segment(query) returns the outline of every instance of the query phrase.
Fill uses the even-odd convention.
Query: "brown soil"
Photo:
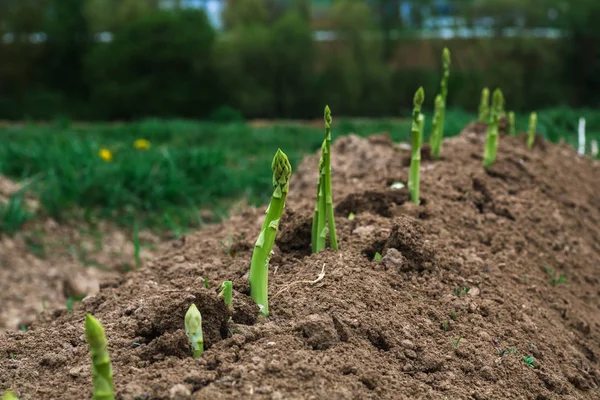
[[[94,225],[72,221],[67,224],[58,224],[51,219],[36,218],[26,223],[17,235],[12,237],[0,232],[0,332],[9,329],[24,329],[30,325],[44,309],[49,312],[65,309],[68,297],[79,299],[84,296],[96,294],[100,287],[100,281],[115,278],[126,269],[135,268],[134,249],[132,235],[103,220]],[[142,265],[151,256],[160,243],[158,238],[146,232],[140,232],[140,242],[144,245],[140,251]],[[0,175],[0,201],[5,202],[14,193],[21,190],[21,186]],[[32,195],[26,192],[26,207],[31,213],[39,209],[39,200]]]
[[[600,399],[600,291],[600,167],[565,145],[551,145],[528,152],[520,138],[502,137],[496,165],[487,172],[482,168],[483,135],[468,129],[458,137],[445,141],[442,160],[422,163],[422,206],[410,204],[406,190],[389,190],[390,182],[407,181],[408,171],[403,161],[409,154],[396,152],[388,139],[381,136],[363,139],[351,135],[336,141],[332,156],[338,234],[342,250],[309,255],[310,223],[315,191],[317,156],[308,157],[295,173],[270,270],[270,318],[255,318],[257,310],[247,295],[247,274],[253,243],[260,229],[264,210],[247,209],[229,220],[173,242],[170,249],[137,272],[103,282],[101,292],[76,305],[74,312],[43,313],[27,332],[8,332],[0,337],[0,389],[14,388],[23,399],[86,399],[91,397],[90,360],[83,334],[84,312],[93,312],[107,328],[118,399]],[[203,315],[207,352],[195,361],[183,330],[184,311],[194,301]],[[234,311],[228,311],[217,296],[218,285],[225,279],[234,279]],[[568,282],[554,286],[545,266],[568,277]],[[218,241],[224,241],[233,234],[232,252],[224,251]],[[384,255],[381,263],[372,260],[376,251]],[[522,357],[533,357],[533,369]],[[211,288],[204,288],[203,277],[207,278]],[[352,221],[347,218],[349,211],[357,215]]]

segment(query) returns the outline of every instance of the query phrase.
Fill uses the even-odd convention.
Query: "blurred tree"
[[[83,9],[85,0],[48,0],[44,28],[47,38],[45,45],[44,64],[44,71],[46,86],[53,90],[60,91],[65,95],[72,98],[81,100],[87,93],[83,77],[83,61],[92,43],[92,38],[89,33],[87,21],[83,13]]]
[[[84,13],[89,23],[92,33],[108,31],[111,32],[123,27],[138,18],[150,12],[158,10],[160,0],[85,0],[85,6]]]
[[[109,43],[98,43],[86,59],[87,79],[93,88],[92,93],[93,106],[99,115],[105,118],[133,118],[149,116],[161,117],[202,117],[208,115],[222,102],[211,55],[215,34],[204,12],[196,10],[156,11],[141,17],[115,32],[113,41]]]

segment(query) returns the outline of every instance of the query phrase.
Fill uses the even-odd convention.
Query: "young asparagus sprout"
[[[499,133],[498,132],[498,126],[499,120],[503,107],[504,100],[503,95],[500,89],[495,89],[493,96],[491,114],[491,118],[487,133],[487,139],[484,154],[483,164],[486,169],[490,168],[496,160]]]
[[[532,149],[534,145],[536,132],[537,128],[537,115],[534,111],[530,114],[529,125],[528,133],[527,148]]]
[[[483,123],[489,123],[489,119],[490,115],[489,111],[489,97],[490,93],[488,88],[486,86],[482,91],[479,109],[479,121]]]
[[[185,330],[186,334],[190,341],[194,350],[193,357],[197,358],[203,355],[204,349],[202,326],[202,320],[201,315],[195,304],[191,304],[185,316]]]
[[[322,144],[321,151],[322,154],[319,163],[319,176],[317,188],[317,201],[313,217],[313,222],[311,236],[312,249],[313,253],[317,253],[325,248],[328,234],[331,249],[338,250],[338,244],[333,209],[331,170],[331,125],[332,121],[330,108],[326,106],[324,111],[325,129],[325,138]]]
[[[438,94],[435,100],[435,111],[434,111],[432,131],[430,142],[433,158],[438,160],[441,147],[443,136],[443,129],[441,129],[441,125],[443,116],[443,100],[442,96]]]
[[[273,159],[272,165],[273,175],[273,183],[274,191],[269,205],[266,212],[266,217],[263,226],[256,242],[252,258],[249,277],[250,285],[250,292],[251,296],[258,305],[262,315],[268,316],[268,268],[270,256],[277,232],[280,218],[284,209],[286,197],[289,189],[289,182],[292,171],[291,166],[287,157],[279,148]]]
[[[425,97],[423,88],[421,86],[414,95],[414,102],[413,117],[411,131],[412,142],[411,149],[411,161],[408,185],[411,200],[416,204],[420,204],[419,195],[420,164],[421,158],[421,154],[420,150],[422,142],[422,138],[424,121],[424,117],[421,113],[421,108]]]
[[[511,110],[508,114],[509,126],[509,134],[513,136],[517,135],[516,134],[515,121],[515,113],[512,111]]]
[[[434,126],[432,131],[431,144],[432,154],[434,159],[438,159],[440,154],[442,142],[444,134],[444,130],[445,112],[447,100],[449,74],[450,61],[451,63],[450,52],[447,48],[444,48],[442,57],[443,61],[443,75],[440,86],[441,94],[435,97],[435,107]]]
[[[107,347],[107,341],[104,329],[100,322],[93,316],[88,313],[85,318],[85,333],[87,341],[89,345],[92,363],[93,393],[93,400],[114,400],[114,391],[112,369],[111,363]]]
[[[223,282],[221,287],[221,291],[218,296],[222,296],[224,298],[224,302],[226,303],[228,307],[232,307],[232,282],[230,281],[227,281]]]
[[[586,144],[586,136],[585,132],[586,122],[585,118],[581,118],[579,119],[578,132],[578,143],[579,141],[578,149],[578,153],[579,155],[583,155],[585,154]]]
[[[15,393],[11,391],[6,391],[8,392],[5,392],[2,398],[2,400],[19,400]]]

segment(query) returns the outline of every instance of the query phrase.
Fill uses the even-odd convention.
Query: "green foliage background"
[[[563,1],[469,0],[449,2],[459,10],[455,14],[467,21],[468,26],[479,26],[482,17],[493,16],[491,38],[442,40],[421,38],[417,35],[429,32],[424,23],[432,0],[415,1],[411,26],[398,18],[398,1],[386,0],[371,1],[335,0],[324,5],[306,0],[281,1],[267,0],[229,0],[223,16],[225,30],[216,32],[202,11],[180,8],[160,9],[158,0],[5,0],[0,2],[0,37],[10,33],[12,40],[0,40],[0,119],[51,119],[57,117],[91,120],[135,119],[145,117],[171,117],[228,119],[251,118],[313,118],[326,102],[340,115],[377,117],[410,114],[412,92],[423,84],[430,106],[439,85],[441,70],[440,50],[447,45],[453,54],[448,106],[475,111],[482,86],[502,87],[507,99],[507,108],[520,111],[564,105],[576,107],[597,107],[600,103],[600,28],[596,22],[600,16],[600,2],[595,0]],[[563,36],[556,39],[539,39],[520,34],[510,38],[501,33],[514,26],[518,19],[522,33],[531,28],[556,28]],[[331,30],[337,35],[334,41],[313,41],[314,30]],[[97,40],[101,32],[112,32],[113,40],[108,43]],[[554,9],[559,17],[553,20],[547,17]],[[41,31],[47,40],[34,42]]]

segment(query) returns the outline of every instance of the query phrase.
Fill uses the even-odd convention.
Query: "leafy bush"
[[[211,55],[215,34],[204,12],[193,10],[155,12],[148,14],[115,32],[113,41],[109,43],[98,43],[86,59],[87,74],[92,92],[92,102],[96,115],[101,118],[137,118],[147,116],[161,116],[206,117],[219,101],[219,88],[215,86],[216,78]]]

